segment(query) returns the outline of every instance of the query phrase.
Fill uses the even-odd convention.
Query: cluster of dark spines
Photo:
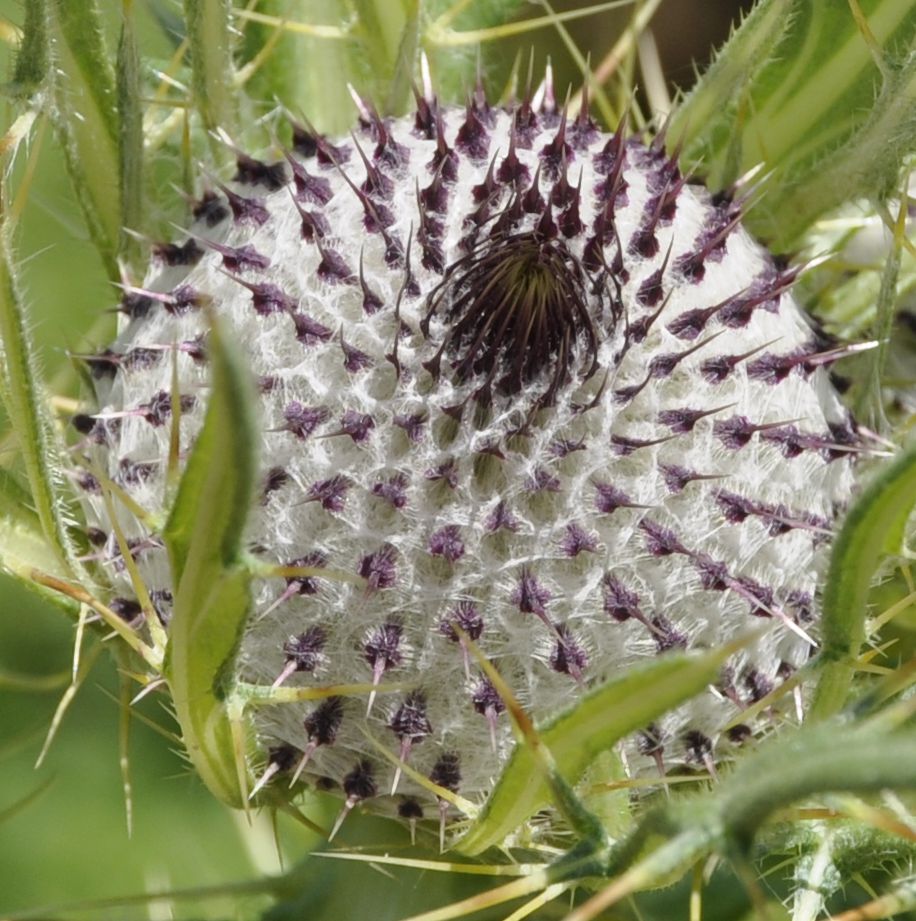
[[[469,399],[482,406],[526,392],[525,422],[602,371],[616,371],[629,354],[638,367],[638,346],[662,326],[685,347],[650,358],[641,381],[612,388],[613,399],[624,411],[645,388],[674,374],[683,362],[697,369],[712,388],[743,368],[748,377],[771,387],[842,356],[814,348],[781,353],[773,342],[736,354],[708,354],[722,331],[747,327],[757,309],[775,311],[794,273],[775,265],[745,290],[717,304],[669,317],[666,311],[675,285],[701,283],[707,266],[721,259],[740,216],[740,207],[726,197],[713,204],[713,219],[687,254],[663,261],[637,288],[633,307],[625,308],[621,297],[635,263],[659,256],[659,231],[672,222],[686,181],[659,141],[647,149],[618,132],[594,153],[597,129],[586,112],[569,121],[565,112],[537,111],[528,98],[515,107],[507,149],[492,151],[491,136],[499,114],[475,92],[452,139],[435,98],[419,94],[414,131],[432,142],[426,183],[416,183],[417,218],[413,233],[422,267],[443,279],[427,298],[421,334],[436,336],[435,319],[446,318],[448,331],[433,347],[425,369],[469,387],[460,406],[440,407],[447,416],[459,421]],[[362,259],[351,266],[336,249],[326,207],[336,193],[330,178],[339,174],[362,207],[366,233],[381,240],[386,264],[403,269],[409,290],[411,248],[393,230],[392,198],[411,155],[369,105],[362,103],[361,140],[339,146],[298,125],[285,163],[267,164],[239,155],[235,190],[220,185],[194,208],[198,223],[212,231],[227,220],[239,228],[264,226],[271,216],[265,195],[290,188],[301,223],[302,244],[319,252],[318,274],[326,284],[355,286],[367,317],[393,309],[367,282]],[[248,291],[256,316],[289,315],[294,337],[305,347],[338,347],[343,367],[353,376],[373,367],[374,359],[302,309],[294,294],[258,278],[272,263],[250,244],[228,246],[200,233],[180,245],[161,245],[156,255],[167,267],[192,266],[212,250],[228,276]],[[753,615],[802,619],[789,591],[781,593],[738,574],[648,513],[637,525],[649,557],[687,556],[704,591],[732,591],[746,600]],[[722,447],[737,452],[755,439],[773,444],[786,458],[813,451],[830,460],[856,449],[857,437],[852,425],[837,423],[826,434],[802,433],[791,419],[759,423],[737,413],[710,422]],[[536,615],[546,628],[544,662],[553,671],[582,682],[589,666],[588,641],[548,612],[554,595],[535,567],[521,569],[506,601],[522,615]],[[291,400],[282,407],[283,429],[294,439],[348,437],[355,445],[374,439],[383,420],[351,409],[341,413]],[[758,519],[773,536],[798,528],[823,533],[830,523],[813,514],[724,489],[706,493],[728,524]],[[612,621],[640,621],[659,651],[686,646],[690,639],[659,612],[642,612],[640,596],[606,574],[603,608]],[[660,411],[655,438],[613,431],[608,447],[620,458],[690,434],[708,416],[726,414],[728,404],[713,407],[683,406]],[[372,683],[408,663],[410,642],[402,623],[391,620],[367,631],[361,654]],[[368,490],[396,512],[407,508],[415,476],[455,492],[462,474],[454,457],[424,471],[383,473]],[[448,265],[444,245],[456,176],[462,157],[488,167],[467,211],[460,257]],[[142,321],[157,307],[178,318],[198,310],[206,296],[183,283],[165,294],[127,288],[120,309],[129,318]],[[111,377],[156,364],[171,347],[203,363],[206,350],[188,340],[178,345],[104,353],[88,361],[94,377]],[[400,560],[393,544],[384,543],[345,563],[364,579],[367,596],[397,585]],[[283,643],[281,680],[322,667],[327,628],[313,626]],[[308,484],[299,500],[338,516],[364,487],[343,472]],[[476,643],[484,633],[484,618],[473,602],[461,602],[439,622],[443,639],[459,644],[469,676],[467,639]],[[630,164],[645,171],[649,194],[638,230],[624,248],[616,225],[616,209],[627,206]],[[456,565],[470,551],[460,524],[443,524],[428,535],[428,555]],[[594,481],[594,509],[601,516],[647,508],[612,482]],[[487,679],[469,683],[468,706],[487,719],[496,749],[496,721],[505,706]],[[599,551],[601,535],[574,521],[566,526],[557,550],[568,559]],[[670,464],[661,467],[666,489],[675,495],[722,474]],[[375,768],[361,760],[343,782],[348,804],[376,793]],[[520,520],[508,501],[495,494],[483,529],[490,534],[518,532]],[[164,390],[125,412],[154,426],[166,424],[173,400]],[[425,410],[391,419],[412,445],[432,436],[434,418]],[[423,731],[410,732],[395,712],[389,724],[405,759],[432,728],[426,713]],[[561,478],[544,466],[531,474],[531,496],[562,491]],[[305,761],[318,746],[335,743],[343,711],[330,732],[306,725]],[[527,432],[524,424],[480,452],[499,462]],[[79,428],[92,441],[107,441],[118,418],[101,416]],[[262,500],[291,487],[287,470],[274,466],[265,477]],[[317,591],[316,578],[291,578],[275,604]],[[622,329],[614,366],[598,368],[600,340]],[[554,129],[532,168],[520,157],[548,122]],[[583,440],[561,439],[551,447],[551,464],[587,447]],[[589,190],[574,167],[587,160],[601,179]],[[526,338],[518,312],[539,329],[536,338]],[[135,464],[123,472],[124,483],[143,476]],[[604,384],[580,412],[598,405]],[[480,293],[487,285],[501,296],[487,300]],[[84,475],[79,485],[90,492],[94,484]]]

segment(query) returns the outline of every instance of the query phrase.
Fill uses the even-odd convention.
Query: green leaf
[[[118,109],[120,118],[118,139],[121,217],[122,228],[140,229],[142,220],[143,115],[140,97],[140,61],[134,32],[132,6],[125,2],[116,66]],[[129,252],[136,248],[130,237],[122,233],[121,249]]]
[[[541,743],[549,749],[562,776],[570,783],[575,783],[597,755],[607,750],[623,737],[646,726],[659,716],[698,693],[714,679],[725,659],[735,651],[734,645],[699,655],[678,653],[667,655],[646,665],[632,668],[623,675],[587,692],[575,707],[538,728]],[[550,797],[547,781],[537,766],[535,756],[529,747],[518,744],[481,814],[468,832],[455,846],[459,852],[473,856],[499,843],[521,826],[532,813],[548,804]]]
[[[900,791],[916,791],[916,735],[912,732],[891,732],[869,725],[853,727],[841,722],[834,721],[814,727],[808,726],[775,739],[748,758],[710,794],[699,799],[715,803],[711,810],[705,805],[694,811],[700,817],[717,813],[724,827],[727,841],[746,851],[758,829],[774,811],[816,794],[845,792],[862,794],[877,793],[884,789]]]
[[[850,199],[887,194],[897,179],[902,158],[916,148],[916,58],[916,7],[911,0],[858,0],[868,26],[860,29],[850,4],[830,0],[763,0],[725,47],[681,107],[669,132],[673,142],[684,141],[684,159],[706,174],[712,187],[723,188],[760,163],[771,173],[764,196],[747,217],[750,227],[778,247],[790,247],[818,216]]]
[[[194,100],[205,127],[209,131],[221,128],[231,133],[235,123],[231,33],[230,26],[230,5],[228,0],[184,0],[185,20],[190,51]]]
[[[881,555],[903,553],[907,521],[916,503],[916,441],[878,472],[849,510],[834,545],[824,590],[822,622],[822,668],[811,712],[813,718],[822,718],[834,714],[845,705],[855,669],[855,660],[864,641],[867,594]]]
[[[50,61],[50,43],[47,8],[43,0],[35,0],[25,5],[25,18],[22,40],[17,57],[10,90],[13,95],[29,96],[37,90],[47,77]]]
[[[250,608],[250,574],[240,558],[245,522],[253,499],[259,431],[255,423],[253,390],[244,361],[230,346],[214,318],[209,343],[213,372],[212,393],[202,431],[194,445],[163,534],[169,554],[176,591],[164,671],[170,686],[176,714],[190,758],[209,789],[224,802],[239,808],[245,801],[228,701],[232,668]]]
[[[17,437],[29,485],[30,496],[41,530],[54,559],[56,570],[77,568],[74,549],[68,533],[69,517],[65,499],[65,487],[61,475],[61,453],[36,370],[14,267],[10,237],[11,229],[5,216],[0,214],[0,333],[3,383],[2,392],[6,409]],[[6,478],[7,491],[13,488],[13,481]]]
[[[68,173],[93,241],[111,279],[119,278],[117,260],[121,223],[121,210],[117,182],[112,180],[119,175],[118,145],[119,127],[116,87],[111,55],[106,45],[100,12],[95,0],[75,3],[64,0],[54,0],[51,6],[55,53],[54,70],[51,80],[53,103],[49,110],[64,155]]]

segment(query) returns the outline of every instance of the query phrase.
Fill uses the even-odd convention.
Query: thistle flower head
[[[711,649],[764,624],[765,637],[731,660],[718,685],[625,743],[622,752],[633,774],[680,761],[713,768],[720,751],[745,735],[722,730],[808,659],[818,640],[816,583],[836,513],[847,499],[859,434],[831,388],[825,367],[838,355],[804,317],[789,293],[797,271],[764,251],[741,227],[741,205],[731,194],[713,195],[684,175],[660,139],[651,144],[599,130],[586,111],[570,117],[545,92],[508,107],[492,107],[476,94],[465,108],[441,107],[430,93],[420,96],[415,117],[383,120],[365,103],[352,136],[330,140],[298,126],[284,156],[264,161],[240,154],[235,179],[205,192],[184,241],[157,249],[147,280],[124,291],[122,330],[112,347],[91,361],[99,409],[78,421],[82,457],[101,468],[149,517],[120,512],[119,527],[167,625],[173,584],[162,544],[150,526],[167,507],[169,457],[185,458],[199,430],[207,395],[207,305],[244,351],[261,391],[263,486],[246,535],[252,554],[286,574],[260,579],[237,662],[238,678],[267,687],[369,685],[386,693],[261,707],[255,719],[270,772],[338,786],[350,806],[367,798],[412,820],[448,805],[378,754],[378,745],[438,786],[472,798],[485,795],[513,748],[504,701],[477,663],[479,649],[537,720],[556,714],[620,670],[673,649]],[[108,510],[91,476],[78,474],[118,597],[133,595]]]

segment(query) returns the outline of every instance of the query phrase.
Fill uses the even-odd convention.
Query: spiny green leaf
[[[0,333],[3,381],[2,392],[9,417],[17,436],[28,480],[32,503],[44,537],[55,561],[54,570],[69,569],[74,565],[75,552],[68,533],[68,515],[61,476],[60,451],[36,370],[15,272],[10,237],[11,229],[5,216],[0,214]]]
[[[184,0],[185,19],[192,66],[194,99],[206,129],[211,131],[220,128],[231,133],[235,124],[235,112],[232,76],[232,45],[230,25],[230,3],[226,0]]]
[[[871,34],[862,33],[849,5],[828,0],[763,0],[733,37],[682,106],[669,132],[673,142],[685,141],[684,158],[698,165],[716,189],[726,186],[759,163],[773,173],[764,197],[747,218],[753,230],[779,247],[789,247],[819,215],[849,199],[886,193],[896,180],[903,155],[916,149],[916,109],[912,106],[916,84],[916,8],[911,0],[858,0]]]
[[[12,81],[9,89],[12,94],[20,96],[28,96],[35,92],[46,79],[50,62],[50,43],[47,6],[44,0],[34,0],[25,6],[25,18],[22,41],[16,60]]]
[[[51,8],[55,55],[49,88],[54,98],[49,110],[64,157],[68,173],[92,240],[111,279],[119,278],[117,262],[121,224],[120,198],[116,178],[119,174],[117,96],[111,57],[105,42],[100,13],[95,0],[84,3],[71,3],[64,0],[54,0]]]
[[[226,341],[215,320],[209,339],[214,384],[203,428],[194,445],[164,532],[177,591],[164,671],[170,686],[177,717],[190,758],[209,789],[223,801],[240,808],[246,800],[239,782],[232,727],[227,702],[230,674],[250,606],[250,575],[240,559],[245,521],[251,504],[256,473],[256,448],[259,437],[254,417],[254,399],[246,365]]]
[[[725,659],[734,652],[734,646],[701,654],[671,654],[647,665],[633,668],[623,675],[587,692],[575,707],[538,729],[540,740],[550,751],[562,776],[569,782],[576,782],[598,753],[608,749],[622,737],[646,726],[660,715],[697,694],[714,678]],[[456,845],[458,852],[473,855],[501,842],[537,810],[549,802],[549,789],[543,774],[537,769],[535,757],[528,747],[519,744],[513,753],[480,816],[470,830]]]
[[[140,64],[133,23],[133,12],[129,3],[125,3],[116,67],[118,110],[120,116],[118,141],[121,212],[121,227],[137,229],[142,225],[143,116],[140,98]],[[121,250],[130,251],[133,247],[130,237],[123,235]]]
[[[841,709],[847,698],[855,668],[855,659],[865,638],[866,599],[880,556],[885,553],[898,554],[903,551],[906,524],[916,502],[916,441],[879,471],[850,509],[834,545],[824,590],[822,625],[822,660],[824,664],[818,684],[811,713],[814,718],[828,717]]]

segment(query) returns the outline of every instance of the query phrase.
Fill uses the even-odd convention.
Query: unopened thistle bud
[[[732,659],[717,685],[624,744],[622,754],[634,774],[681,762],[713,770],[722,750],[775,716],[738,717],[809,659],[818,639],[816,587],[837,513],[847,499],[860,435],[834,394],[825,368],[840,355],[804,318],[789,292],[798,271],[766,252],[741,228],[742,204],[731,194],[713,195],[683,174],[664,146],[601,131],[585,109],[573,118],[556,107],[551,87],[508,108],[490,106],[479,92],[463,108],[443,107],[426,91],[411,118],[383,119],[364,101],[352,136],[330,140],[297,125],[291,150],[265,161],[239,154],[235,179],[204,193],[185,240],[156,249],[148,279],[124,293],[122,330],[112,347],[90,363],[99,405],[93,418],[80,417],[82,453],[157,521],[165,510],[172,413],[181,411],[179,458],[188,456],[207,404],[207,304],[246,355],[261,395],[263,481],[246,538],[253,555],[299,574],[259,580],[236,668],[241,679],[265,686],[396,684],[402,691],[261,707],[255,717],[270,784],[292,779],[338,787],[349,808],[368,798],[410,820],[446,814],[448,804],[395,762],[466,798],[483,797],[513,748],[505,701],[478,664],[485,655],[536,721],[569,708],[585,690],[668,650],[713,648],[766,624],[765,637]],[[174,589],[161,539],[126,511],[119,523],[166,626]],[[111,522],[91,476],[77,473],[117,597],[133,595]],[[381,759],[367,734],[395,757]]]

